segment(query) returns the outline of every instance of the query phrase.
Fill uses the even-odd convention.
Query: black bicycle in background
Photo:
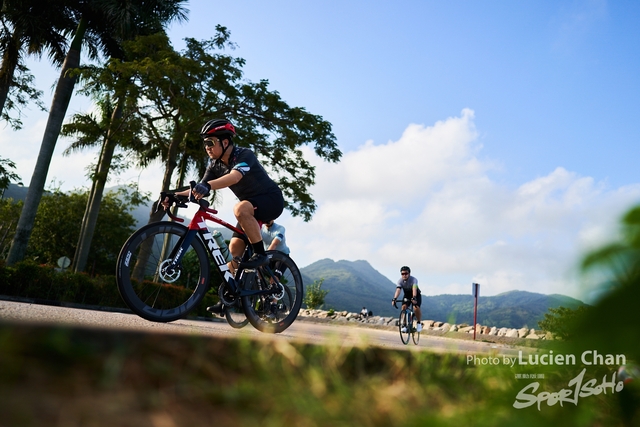
[[[135,232],[124,244],[118,257],[116,269],[117,286],[124,301],[131,310],[141,317],[154,322],[168,322],[183,318],[192,310],[201,303],[210,286],[211,268],[218,271],[222,279],[218,292],[219,299],[226,305],[227,319],[233,327],[243,327],[247,320],[257,329],[263,332],[278,333],[289,327],[297,317],[304,295],[302,276],[294,261],[287,255],[278,251],[267,251],[269,263],[262,267],[249,269],[243,268],[241,263],[235,274],[230,273],[225,259],[205,221],[212,221],[240,234],[248,242],[243,231],[219,218],[206,200],[196,201],[192,196],[188,198],[175,197],[176,206],[182,208],[187,207],[187,201],[199,205],[188,226],[179,223],[185,221],[168,211],[171,221],[162,221],[146,225]],[[242,260],[247,260],[252,254],[251,244],[247,244]]]
[[[417,331],[417,320],[410,298],[403,298],[402,303],[406,308],[401,310],[398,323],[401,340],[405,345],[409,343],[410,335],[415,345],[419,344],[420,332]],[[397,306],[394,301],[394,307],[397,308]]]

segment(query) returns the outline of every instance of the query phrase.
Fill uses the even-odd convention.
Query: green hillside
[[[333,308],[340,311],[345,310],[352,312],[359,312],[364,305],[376,315],[387,316],[397,316],[397,311],[391,305],[391,300],[395,289],[395,285],[391,281],[371,267],[367,261],[340,261],[336,262],[329,259],[323,259],[301,269],[303,275],[304,283],[309,283],[324,278],[323,289],[330,290],[325,299],[325,308]]]
[[[332,308],[339,311],[359,312],[363,306],[381,316],[396,316],[399,312],[392,307],[390,302],[395,289],[395,283],[377,271],[366,261],[334,261],[330,259],[323,259],[301,269],[305,283],[309,284],[324,277],[323,289],[330,291],[325,298],[325,309]],[[584,304],[580,301],[560,294],[546,295],[523,291],[510,291],[498,295],[486,297],[480,296],[478,300],[478,323],[492,326],[518,328],[525,326],[536,328],[537,322],[543,318],[548,309],[561,306],[575,308]],[[473,323],[473,299],[470,295],[451,295],[423,296],[423,318],[454,323]]]
[[[478,323],[491,326],[518,328],[525,326],[536,328],[537,322],[541,320],[548,309],[563,306],[572,309],[584,304],[580,301],[563,295],[547,295],[523,291],[510,291],[495,296],[483,297],[478,297]],[[423,297],[423,310],[426,318],[454,323],[464,323],[473,324],[474,301],[471,295],[439,295],[437,296]]]

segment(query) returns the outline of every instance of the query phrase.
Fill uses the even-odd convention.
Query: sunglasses
[[[409,275],[409,272],[403,271],[405,272],[401,272],[401,275]]]
[[[207,138],[203,140],[203,144],[205,148],[210,147],[214,147],[217,141],[218,142],[220,141],[216,138]]]

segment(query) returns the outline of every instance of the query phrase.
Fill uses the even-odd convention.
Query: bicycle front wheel
[[[280,333],[289,327],[297,317],[304,297],[304,290],[302,278],[298,268],[292,259],[287,255],[278,251],[267,251],[269,262],[268,267],[258,268],[253,280],[244,282],[245,289],[249,291],[262,291],[269,290],[269,292],[255,295],[242,296],[242,303],[247,319],[258,330],[268,333]]]
[[[398,326],[399,324],[399,329],[401,340],[405,346],[409,342],[411,330],[412,325],[410,321],[410,314],[409,310],[403,309],[400,314],[399,321]]]
[[[418,345],[419,340],[420,338],[420,334],[417,330],[418,323],[416,318],[415,313],[412,313],[412,334],[411,334],[414,345]]]
[[[146,225],[134,233],[125,243],[118,257],[116,269],[116,278],[118,289],[124,301],[131,310],[141,317],[154,322],[170,322],[184,317],[203,300],[209,286],[209,266],[207,252],[201,240],[196,235],[183,254],[182,260],[176,268],[169,268],[172,262],[171,258],[177,245],[187,233],[187,227],[171,222],[164,221]]]

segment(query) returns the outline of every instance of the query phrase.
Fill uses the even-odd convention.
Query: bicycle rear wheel
[[[399,329],[401,340],[405,345],[408,344],[410,338],[409,338],[411,331],[410,313],[408,309],[403,309],[400,314],[399,319]],[[404,327],[404,332],[402,331]]]
[[[269,259],[269,268],[262,267],[256,270],[252,280],[248,279],[247,272],[242,272],[244,278],[241,282],[245,289],[257,291],[269,289],[273,291],[263,295],[243,296],[242,303],[247,319],[258,330],[268,333],[280,333],[289,327],[297,317],[304,295],[304,289],[301,275],[297,266],[289,256],[279,251],[268,251],[267,255]],[[270,272],[276,273],[271,276]]]
[[[142,318],[157,322],[170,322],[184,317],[203,300],[209,286],[209,264],[206,250],[201,240],[196,236],[184,253],[180,265],[174,269],[170,269],[171,259],[175,247],[188,230],[184,225],[164,221],[146,225],[134,233],[125,243],[119,254],[116,267],[116,278],[118,289],[124,301],[131,310]]]

